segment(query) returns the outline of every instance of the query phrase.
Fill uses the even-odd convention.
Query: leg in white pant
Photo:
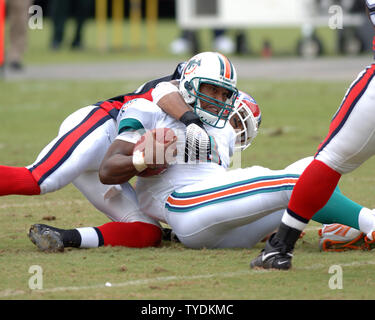
[[[92,204],[100,211],[113,221],[124,222],[134,222],[138,221],[159,225],[156,221],[142,213],[139,209],[138,203],[136,199],[134,190],[129,183],[122,187],[118,185],[111,186],[102,184],[99,179],[98,172],[96,171],[89,171],[80,175],[73,183]]]
[[[304,161],[299,161],[293,166],[289,166],[287,170],[272,170],[258,166],[244,169],[238,169],[223,173],[213,181],[204,181],[178,189],[167,199],[166,207],[167,211],[166,216],[167,221],[181,241],[188,247],[197,248],[205,247],[209,248],[226,247],[250,247],[270,232],[276,228],[281,216],[280,212],[273,214],[275,212],[286,208],[293,188],[305,166],[310,162],[311,158]],[[236,235],[242,232],[242,238]],[[246,232],[250,233],[245,237]],[[254,230],[258,231],[253,234]]]

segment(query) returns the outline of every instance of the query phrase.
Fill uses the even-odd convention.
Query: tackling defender
[[[33,164],[23,167],[0,166],[0,196],[15,194],[22,195],[40,195],[58,190],[71,183],[80,190],[87,199],[100,211],[106,214],[111,220],[132,222],[125,231],[129,233],[129,245],[146,246],[158,243],[161,231],[158,224],[140,212],[134,200],[134,191],[129,184],[121,189],[118,185],[106,186],[99,181],[98,172],[99,166],[106,150],[117,134],[117,115],[123,104],[137,98],[143,98],[158,104],[165,111],[185,125],[187,140],[186,148],[191,148],[194,152],[188,152],[192,157],[196,156],[195,151],[200,146],[209,147],[209,139],[199,118],[184,101],[173,82],[179,79],[186,63],[180,63],[172,75],[149,81],[133,92],[115,97],[78,110],[66,118],[60,126],[58,136],[43,149]],[[140,236],[137,244],[130,232],[145,235],[143,242]],[[227,59],[223,55],[223,60]]]

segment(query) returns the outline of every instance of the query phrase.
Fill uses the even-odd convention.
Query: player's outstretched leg
[[[161,228],[153,224],[138,221],[134,222],[110,222],[98,227],[87,227],[72,229],[61,229],[47,225],[41,224],[36,224],[32,225],[29,231],[28,236],[33,243],[42,251],[47,252],[62,252],[66,247],[85,248],[96,248],[102,246],[119,246],[141,248],[155,246],[159,246],[162,238],[162,233]]]
[[[39,186],[37,182],[31,173],[27,168],[23,167],[18,167],[4,166],[0,165],[0,196],[11,195],[15,194],[20,195],[39,195],[41,191]]]

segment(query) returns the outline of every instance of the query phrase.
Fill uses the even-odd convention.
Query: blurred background
[[[197,52],[211,50],[219,51],[242,62],[275,61],[282,59],[308,60],[337,57],[360,58],[371,55],[374,30],[365,15],[364,1],[359,0],[171,0],[0,0],[0,67],[4,79],[29,79],[54,77],[58,78],[97,77],[139,77],[143,79],[169,73],[175,64],[190,57]],[[135,70],[127,74],[127,67],[120,68],[124,63]],[[150,62],[145,68],[140,67],[140,61]],[[242,67],[239,76],[244,75],[246,67]],[[155,68],[155,60],[162,64]]]
[[[372,39],[374,31],[364,12],[364,1],[360,0],[169,0],[0,0],[0,16],[6,17],[4,26],[4,19],[0,18],[0,62],[4,75],[9,77],[26,76],[30,66],[41,65],[121,62],[125,63],[138,60],[179,62],[200,51],[214,50],[242,60],[267,59],[276,59],[288,57],[309,59],[323,57],[349,56],[354,57],[372,54]]]

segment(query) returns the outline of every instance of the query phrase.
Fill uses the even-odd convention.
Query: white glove
[[[201,127],[194,123],[190,123],[186,128],[186,133],[185,156],[185,162],[199,160],[205,162],[210,159],[211,153],[211,146],[210,139],[206,131]]]

